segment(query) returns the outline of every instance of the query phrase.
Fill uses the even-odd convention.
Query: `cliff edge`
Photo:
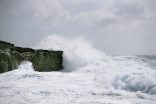
[[[42,72],[53,71],[57,71],[62,69],[64,67],[62,66],[63,56],[62,58],[63,51],[59,51],[43,50],[37,50],[30,48],[25,48],[13,46],[15,45],[7,42],[1,41],[0,42],[0,73],[2,73],[16,69],[23,61],[31,61],[34,69],[36,71]]]

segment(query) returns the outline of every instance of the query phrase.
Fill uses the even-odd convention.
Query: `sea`
[[[31,62],[27,61],[22,62],[20,66],[16,69],[12,71],[0,74],[0,104],[156,104],[156,56],[148,55],[107,55],[93,47],[93,45],[83,37],[69,39],[69,38],[56,35],[50,35],[46,37],[33,48],[40,49],[63,50],[63,63],[64,69],[59,71],[45,72],[40,72],[34,71],[33,67]]]

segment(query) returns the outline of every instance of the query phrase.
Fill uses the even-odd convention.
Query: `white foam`
[[[46,37],[34,48],[50,49],[55,50],[63,50],[64,52],[64,63],[65,71],[71,71],[76,70],[79,66],[84,65],[89,62],[93,61],[97,61],[101,59],[105,59],[105,55],[103,53],[96,50],[92,47],[91,43],[86,40],[82,37],[78,37],[73,39],[68,39],[64,37],[62,37],[55,35],[50,35]]]
[[[83,38],[82,37],[73,39],[69,39],[55,35],[52,35],[47,37],[42,40],[38,47],[43,48],[50,49],[52,48],[56,50],[58,49],[64,51],[64,63],[65,71],[76,71],[79,73],[90,73],[94,74],[94,80],[98,86],[106,88],[112,88],[118,90],[123,90],[129,92],[134,92],[141,91],[142,93],[155,94],[156,94],[155,90],[156,82],[156,71],[152,69],[146,65],[147,63],[140,61],[140,59],[134,56],[123,56],[111,57],[107,57],[102,53],[94,49],[90,43]]]
[[[64,51],[64,66],[65,68],[63,72],[35,72],[32,67],[32,62],[25,62],[20,65],[18,69],[6,73],[0,74],[0,101],[3,103],[36,103],[40,104],[45,103],[95,103],[129,104],[141,103],[142,104],[155,104],[156,100],[156,70],[153,70],[154,67],[149,67],[146,62],[137,57],[133,56],[106,56],[102,53],[93,48],[91,44],[83,38],[69,39],[55,35],[45,37],[36,48],[52,49]]]

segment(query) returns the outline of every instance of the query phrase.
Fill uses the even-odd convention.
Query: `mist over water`
[[[91,43],[82,37],[78,37],[74,39],[70,39],[63,37],[55,35],[51,35],[44,38],[35,48],[56,50],[60,50],[64,51],[63,55],[64,61],[63,63],[64,69],[59,72],[35,72],[32,67],[30,62],[25,62],[20,65],[18,69],[7,73],[0,74],[0,101],[9,103],[13,101],[19,103],[55,103],[81,103],[96,104],[101,103],[124,104],[156,104],[156,59],[139,56],[108,56],[92,47]],[[21,98],[21,102],[17,100]]]

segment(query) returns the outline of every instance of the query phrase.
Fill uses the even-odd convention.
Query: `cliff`
[[[37,50],[29,48],[25,48],[13,46],[15,45],[7,42],[1,41],[0,42],[0,73],[1,73],[13,70],[17,68],[23,61],[31,61],[34,69],[36,71],[44,72],[51,71],[57,71],[62,69],[64,67],[62,66],[63,56],[62,58],[63,51],[59,51],[43,50]]]

